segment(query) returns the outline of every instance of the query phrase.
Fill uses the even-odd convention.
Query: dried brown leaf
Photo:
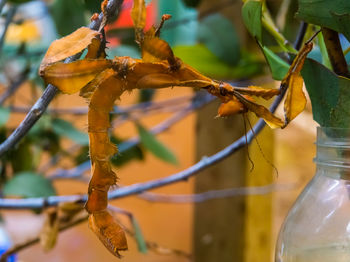
[[[137,82],[136,87],[141,89],[150,88],[162,88],[175,86],[180,83],[179,82],[176,78],[168,74],[148,74],[143,77]]]
[[[119,258],[121,257],[118,251],[124,251],[128,249],[126,238],[125,234],[123,230],[117,222],[109,212],[105,210],[91,214],[90,213],[89,220],[89,226],[92,230],[98,237],[105,246],[111,253]]]
[[[112,66],[112,60],[100,59],[93,60],[89,59],[85,59],[66,64],[61,62],[50,65],[45,69],[42,76],[47,84],[49,83],[55,86],[63,92],[63,93],[72,94],[78,91],[91,81],[102,71]]]
[[[97,75],[94,79],[81,89],[79,95],[87,99],[90,99],[97,87],[99,86],[109,78],[115,75],[116,74],[114,70],[112,68],[108,68]]]
[[[106,56],[106,54],[104,49],[102,46],[101,40],[97,38],[93,38],[90,45],[88,47],[88,51],[85,57],[86,58],[96,59],[97,58],[105,58]]]
[[[305,108],[307,100],[303,91],[303,79],[300,74],[296,73],[294,73],[290,76],[288,84],[289,85],[288,89],[288,92],[284,103],[285,121],[285,125],[289,123],[291,121],[302,112]]]
[[[232,100],[221,104],[218,110],[218,117],[224,117],[231,116],[236,114],[245,112],[246,110],[244,106],[241,102],[236,99],[234,99]]]
[[[288,89],[286,98],[284,103],[285,121],[284,127],[285,126],[303,111],[305,107],[306,103],[306,98],[304,93],[302,89],[303,85],[303,79],[300,73],[303,67],[305,60],[307,56],[313,48],[313,42],[307,42],[299,52],[289,69],[287,74],[281,83],[281,87]]]
[[[268,109],[263,106],[250,101],[242,96],[242,95],[235,93],[235,97],[250,111],[254,112],[255,113],[257,117],[259,117],[263,118],[266,123],[272,128],[279,128],[283,126],[284,124],[282,120],[272,114]]]
[[[46,213],[45,221],[42,229],[40,235],[40,243],[44,250],[44,251],[48,251],[52,249],[55,245],[57,240],[59,229],[59,227],[58,210],[56,209],[52,210],[48,210]]]
[[[234,87],[234,91],[235,90],[240,93],[243,94],[254,96],[261,97],[265,99],[269,99],[279,94],[281,90],[277,89],[263,88],[262,87],[254,86],[249,86],[246,88]]]
[[[144,39],[144,40],[141,47],[142,47],[142,58],[144,62],[153,62],[165,60],[168,60],[170,64],[175,60],[174,54],[171,48],[167,42],[161,39],[155,37],[153,38],[148,38],[148,37]]]
[[[65,37],[59,39],[55,41],[51,44],[42,61],[39,70],[40,76],[45,68],[48,65],[62,60],[78,53],[87,47],[91,42],[99,33],[98,32],[87,27],[81,27],[69,35]]]

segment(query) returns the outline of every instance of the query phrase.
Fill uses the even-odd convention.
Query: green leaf
[[[261,65],[257,61],[252,58],[248,56],[243,55],[237,66],[230,66],[229,64],[225,63],[218,58],[205,46],[200,44],[193,46],[176,46],[173,50],[176,56],[180,57],[185,63],[193,67],[199,71],[203,74],[213,78],[222,79],[227,79],[248,78],[260,72],[261,70]]]
[[[35,166],[35,158],[36,154],[33,153],[33,149],[32,148],[33,144],[32,143],[28,137],[25,137],[20,143],[9,152],[10,160],[12,168],[14,173],[17,173],[23,171],[34,170]],[[39,152],[35,152],[38,153],[39,155]]]
[[[89,139],[87,134],[82,132],[78,130],[69,122],[62,119],[57,118],[52,120],[52,128],[55,133],[59,135],[64,136],[68,138],[81,145],[86,145],[89,143]]]
[[[120,139],[114,136],[111,137],[111,142],[118,145],[119,152],[117,155],[112,157],[111,159],[111,163],[116,166],[121,166],[129,162],[129,161],[137,159],[138,160],[143,160],[144,158],[142,150],[139,146],[133,146],[129,148],[123,148],[119,147],[119,143],[120,144],[124,142]]]
[[[242,8],[242,15],[243,21],[244,23],[251,35],[261,41],[262,33],[262,24],[261,20],[262,16],[262,5],[261,1],[251,0],[247,0],[244,4]]]
[[[297,14],[297,18],[301,19],[307,22],[329,28],[344,34],[350,41],[350,30],[349,26],[350,22],[350,0],[331,0],[333,1],[325,0],[299,0],[299,8]]]
[[[2,126],[6,124],[10,116],[10,110],[9,108],[5,108],[0,106],[0,126]]]
[[[240,59],[240,47],[239,38],[233,25],[228,19],[223,16],[219,14],[214,14],[203,19],[199,25],[198,32],[198,38],[199,42],[204,44],[213,54],[223,61],[231,65],[237,65]]]
[[[86,9],[90,11],[92,14],[95,13],[99,13],[101,10],[101,1],[91,0],[84,0],[84,4]]]
[[[81,0],[55,0],[50,9],[53,18],[56,25],[57,31],[62,37],[71,33],[80,27],[86,25],[86,21],[85,16],[83,11],[85,6]]]
[[[140,91],[139,89],[138,103],[148,102],[152,101],[153,98],[155,94],[155,89],[141,89]]]
[[[139,252],[142,253],[147,253],[147,246],[145,241],[140,227],[137,221],[134,217],[135,216],[131,216],[131,220],[135,235],[135,237],[138,247]]]
[[[174,164],[178,164],[178,162],[174,154],[168,149],[160,142],[156,139],[154,135],[152,134],[146,129],[138,123],[136,125],[141,141],[142,144],[152,153],[159,158],[167,162]]]
[[[89,146],[88,145],[80,147],[78,154],[74,157],[74,161],[76,165],[79,165],[87,161],[89,161]]]
[[[330,127],[349,128],[350,124],[350,79],[338,76],[321,64],[311,59],[306,59],[304,66],[301,72],[312,103],[312,108],[314,120],[324,127]]]
[[[289,69],[289,67],[288,63],[283,60],[269,49],[268,48],[264,46],[262,49],[264,53],[266,60],[270,68],[272,75],[273,79],[278,80],[282,80],[285,76],[287,73]]]
[[[27,198],[34,197],[46,197],[51,196],[56,194],[55,190],[51,183],[51,181],[44,177],[35,173],[29,172],[23,172],[17,174],[11,179],[5,183],[3,190],[4,196],[18,196]]]

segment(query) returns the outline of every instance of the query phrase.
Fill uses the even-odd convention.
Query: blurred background
[[[116,216],[128,230],[129,251],[123,253],[123,261],[202,261],[234,261],[257,262],[272,261],[277,234],[286,214],[298,195],[314,173],[313,157],[316,125],[312,119],[310,102],[307,110],[283,130],[264,129],[251,144],[218,164],[185,181],[151,191],[151,194],[144,194],[111,201],[111,205],[127,211],[117,212]],[[180,87],[166,90],[146,90],[124,94],[111,115],[113,126],[112,141],[118,144],[121,151],[120,156],[113,158],[112,163],[119,177],[119,185],[123,186],[168,176],[191,166],[204,157],[212,155],[242,136],[256,121],[255,116],[249,116],[249,124],[241,115],[225,119],[215,118],[219,103],[204,93]],[[172,14],[172,19],[165,24],[161,37],[170,43],[178,57],[204,74],[214,78],[229,81],[238,86],[256,85],[279,88],[279,82],[274,81],[256,42],[247,32],[241,18],[242,2],[237,0],[152,0],[147,3],[147,28],[159,22],[162,14]],[[100,11],[100,1],[83,0],[22,1],[0,1],[0,142],[4,140],[20,123],[30,108],[40,96],[45,86],[37,73],[40,62],[51,42],[74,31],[81,26],[87,25],[92,14]],[[87,104],[80,96],[58,94],[44,115],[21,142],[0,159],[0,179],[3,197],[42,197],[54,195],[86,194],[90,168],[88,160]],[[86,221],[59,233],[56,245],[45,250],[39,243],[21,250],[16,257],[17,261],[111,261],[115,260],[90,230]],[[4,241],[16,245],[45,234],[45,222],[50,210],[7,210],[1,210],[1,231]],[[130,12],[133,1],[125,0],[120,14],[106,29],[108,44],[107,57],[122,56],[141,57],[135,41]],[[282,32],[293,42],[300,24],[289,15],[294,12],[294,0],[282,1],[266,0],[271,13]],[[223,198],[212,192],[213,199],[205,201],[199,196],[196,203],[187,195],[227,189],[231,196]],[[137,128],[136,123],[144,128]]]

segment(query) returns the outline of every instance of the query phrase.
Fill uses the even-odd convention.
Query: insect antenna
[[[248,159],[251,165],[250,172],[249,170],[250,174],[254,169],[255,165],[253,161],[250,156],[248,143],[247,134],[247,129],[246,120],[250,120],[246,119],[247,117],[245,113],[243,113],[242,116],[243,117],[244,129],[245,143],[246,141],[245,146],[246,150]]]
[[[277,177],[279,176],[279,174],[278,170],[274,164],[268,159],[264,153],[260,144],[257,137],[257,134],[255,134],[254,130],[251,123],[249,119],[247,117],[247,121],[249,125],[249,127],[252,132],[254,136],[253,136],[256,142],[260,152],[267,163],[273,168],[275,172]]]

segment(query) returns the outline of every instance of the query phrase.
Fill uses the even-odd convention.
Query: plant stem
[[[3,45],[4,45],[6,34],[9,27],[14,17],[17,10],[17,8],[15,5],[8,10],[4,27],[3,26],[3,31],[0,37],[0,57],[1,57]],[[0,7],[2,8],[1,5]]]
[[[5,5],[7,1],[8,0],[0,0],[0,15],[2,11],[2,10]]]
[[[333,30],[328,28],[322,27],[322,32],[324,39],[324,40],[330,61],[333,69],[336,74],[342,76],[346,77],[350,77],[350,76],[345,58],[343,53],[338,34],[337,32]]]
[[[297,53],[297,52],[285,37],[280,33],[278,29],[273,23],[273,22],[268,19],[264,16],[262,18],[262,26],[274,37],[277,42],[285,51],[293,53]]]
[[[304,36],[305,36],[308,25],[306,22],[302,21],[300,25],[296,39],[294,44],[294,48],[297,50],[299,50],[301,47],[303,43]]]

